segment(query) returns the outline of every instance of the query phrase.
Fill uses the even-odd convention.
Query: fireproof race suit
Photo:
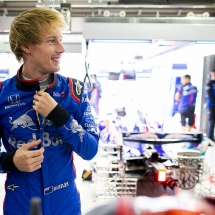
[[[30,215],[30,201],[32,197],[40,197],[42,201],[42,215],[80,215],[80,197],[74,181],[75,177],[75,170],[73,166],[73,151],[80,155],[84,159],[88,160],[93,158],[97,152],[98,146],[98,137],[96,128],[86,93],[84,91],[84,84],[77,80],[64,77],[58,74],[52,74],[53,83],[48,86],[45,91],[55,99],[58,104],[50,114],[45,118],[37,114],[32,107],[33,96],[40,88],[38,80],[21,80],[21,68],[16,75],[12,78],[0,83],[0,137],[7,153],[0,152],[0,172],[7,173],[7,177],[5,185],[6,195],[4,203],[4,215]],[[42,164],[42,168],[31,173],[18,171],[13,162],[13,156],[18,148],[25,144],[38,139],[42,140],[41,144],[44,148],[44,160]]]

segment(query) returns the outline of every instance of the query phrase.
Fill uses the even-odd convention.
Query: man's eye
[[[48,43],[53,43],[51,44],[55,43],[55,40],[49,40]]]

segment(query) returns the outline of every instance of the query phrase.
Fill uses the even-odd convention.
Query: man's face
[[[210,73],[211,79],[211,80],[215,80],[215,71],[213,71]]]
[[[41,43],[35,45],[31,44],[27,47],[29,47],[29,52],[24,62],[31,65],[31,70],[33,70],[38,73],[42,73],[44,74],[58,72],[60,69],[60,64],[61,56],[62,54],[65,50],[62,44],[62,33],[61,29],[57,28],[56,28],[55,32],[51,34],[45,31],[43,39]]]
[[[187,78],[183,76],[182,78],[181,76],[181,84],[184,85],[188,83],[188,79]]]

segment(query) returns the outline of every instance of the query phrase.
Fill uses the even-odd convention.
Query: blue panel
[[[173,64],[172,67],[173,70],[187,70],[187,65],[185,64]]]
[[[181,85],[181,77],[176,77],[175,84],[175,94],[173,95],[175,95],[177,91],[178,93],[179,88]],[[174,100],[173,115],[172,113],[173,117],[177,112],[178,114],[178,111],[179,101]]]
[[[9,69],[0,69],[0,73],[9,74]]]

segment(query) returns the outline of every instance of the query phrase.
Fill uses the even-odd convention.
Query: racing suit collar
[[[16,76],[15,75],[16,81],[16,85],[17,89],[24,91],[40,91],[40,84],[38,79],[24,80],[21,78],[21,73],[23,65],[19,68],[19,69]],[[52,73],[54,74],[51,74],[51,77],[53,81],[47,88],[49,90],[53,88],[57,85],[57,81],[56,74]]]

